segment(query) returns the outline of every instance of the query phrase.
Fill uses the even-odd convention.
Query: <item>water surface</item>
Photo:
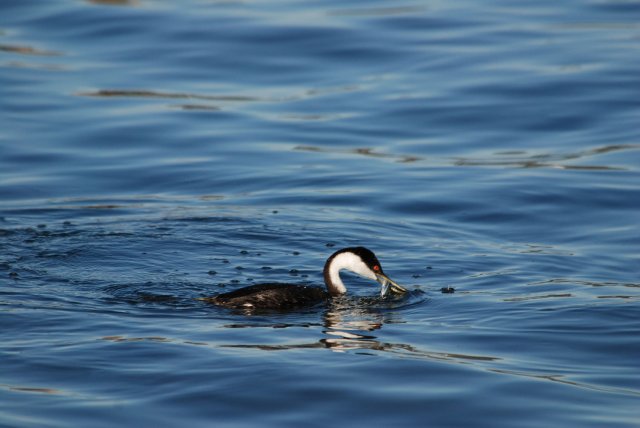
[[[0,426],[124,426],[338,426],[635,427],[640,419],[640,317],[640,128],[640,3],[634,0],[508,3],[502,2],[346,2],[163,0],[3,1],[0,15]],[[289,313],[245,313],[213,307],[197,298],[265,281],[322,284],[321,265],[335,249],[361,244],[375,251],[389,275],[413,291],[404,299],[380,300],[377,286],[345,274],[350,296],[327,305]]]

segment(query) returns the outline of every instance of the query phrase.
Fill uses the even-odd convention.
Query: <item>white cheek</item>
[[[376,277],[374,272],[370,269],[368,267],[365,263],[359,261],[352,266],[354,272],[361,276],[369,279],[376,280]]]

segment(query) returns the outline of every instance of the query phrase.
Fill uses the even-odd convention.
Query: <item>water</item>
[[[640,3],[636,0],[543,2],[355,2],[166,0],[3,1],[0,9],[0,425],[9,427],[126,426],[314,427],[339,426],[634,427],[640,423],[640,255]],[[345,275],[351,297],[330,305],[291,313],[244,314],[213,307],[196,299],[262,281],[322,282],[321,267],[333,250],[363,244],[376,252],[388,274],[413,292],[402,300],[381,301],[369,282]]]

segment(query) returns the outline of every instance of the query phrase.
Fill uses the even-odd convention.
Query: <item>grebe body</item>
[[[277,283],[272,283],[268,284],[258,284],[246,287],[230,292],[221,294],[206,300],[220,306],[235,308],[246,308],[269,309],[284,310],[290,308],[296,308],[313,306],[322,302],[327,301],[330,297],[328,292],[319,287],[293,284]]]
[[[383,298],[389,290],[398,293],[403,293],[407,291],[389,278],[384,273],[380,263],[373,252],[363,247],[351,247],[339,250],[332,254],[325,263],[323,273],[326,290],[320,287],[304,285],[276,283],[258,284],[246,287],[230,292],[202,299],[208,302],[221,306],[233,308],[285,310],[289,309],[313,306],[326,301],[333,297],[345,294],[347,290],[340,277],[340,271],[348,270],[366,278],[376,281],[382,285],[381,294]]]

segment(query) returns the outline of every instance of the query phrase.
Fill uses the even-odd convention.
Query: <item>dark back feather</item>
[[[210,299],[211,302],[222,306],[236,308],[273,309],[286,309],[309,306],[315,305],[328,299],[328,293],[324,290],[318,287],[290,284],[285,284],[274,283],[270,284],[257,284],[226,293],[221,294]]]

